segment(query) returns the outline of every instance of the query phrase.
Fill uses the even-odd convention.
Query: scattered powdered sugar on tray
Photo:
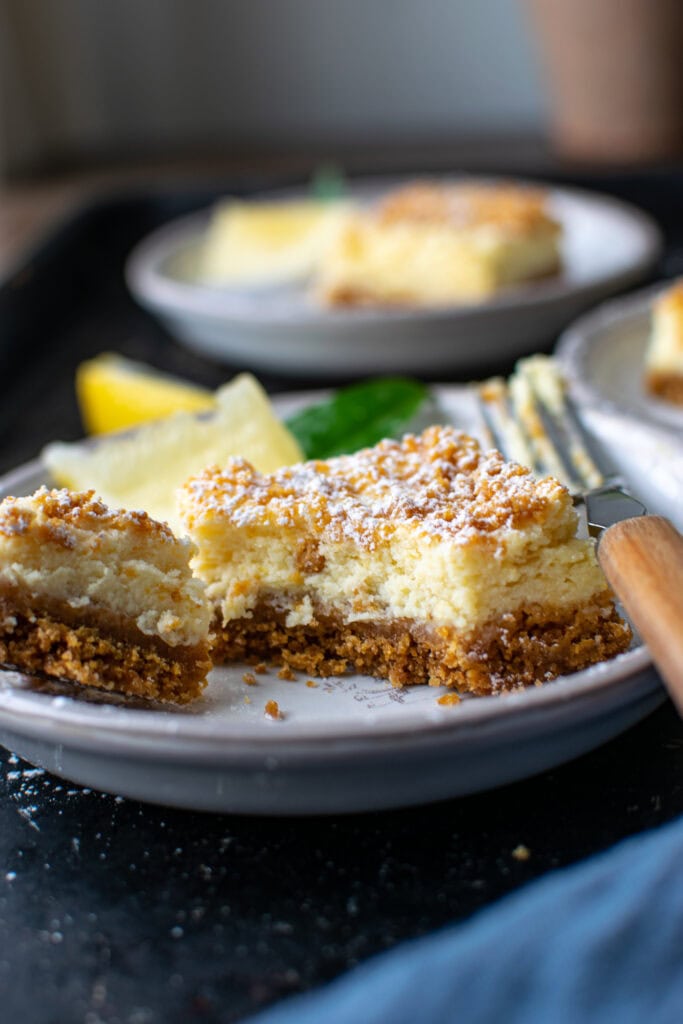
[[[5,774],[6,780],[9,784],[9,796],[15,805],[17,814],[35,831],[41,831],[37,819],[43,779],[46,773],[44,769],[31,767],[13,767],[21,764],[16,755],[11,754],[7,762],[10,768]],[[10,872],[15,879],[17,873]]]

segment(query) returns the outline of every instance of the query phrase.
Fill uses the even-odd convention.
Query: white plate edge
[[[574,285],[562,280],[540,282],[485,302],[430,308],[403,309],[343,308],[336,310],[321,309],[299,310],[291,317],[276,316],[261,321],[271,327],[301,323],[307,327],[328,325],[360,327],[374,323],[451,320],[464,320],[521,309],[540,308],[568,297],[589,296],[611,283],[625,285],[636,280],[655,263],[663,248],[663,235],[655,219],[637,206],[613,196],[588,189],[525,179],[482,177],[476,180],[519,184],[523,186],[545,189],[551,197],[565,195],[573,199],[610,208],[637,224],[643,236],[642,252],[639,260],[620,272],[598,275],[589,281]],[[205,209],[172,220],[149,233],[133,248],[126,261],[124,273],[129,288],[139,303],[167,315],[191,315],[199,318],[239,325],[245,319],[222,306],[235,299],[215,288],[176,281],[158,273],[158,264],[168,257],[170,247],[178,245],[178,238],[186,238],[189,226],[205,224],[209,211]],[[450,180],[470,180],[470,176],[442,176]],[[359,180],[355,183],[361,189],[366,182]]]

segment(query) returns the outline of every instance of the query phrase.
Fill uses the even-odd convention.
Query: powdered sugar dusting
[[[444,183],[426,180],[414,182],[389,194],[380,205],[377,216],[382,224],[419,223],[442,225],[461,230],[493,227],[501,232],[527,236],[538,231],[558,231],[559,226],[551,217],[547,208],[547,197],[544,190],[525,186],[478,183]]]
[[[94,491],[74,492],[64,489],[48,489],[44,485],[29,497],[6,497],[0,504],[0,533],[8,536],[25,534],[29,529],[43,531],[46,540],[68,548],[77,546],[72,530],[78,529],[96,532],[103,529],[125,532],[139,531],[152,537],[158,542],[166,541],[175,545],[188,546],[187,541],[177,539],[167,524],[158,522],[143,511],[113,510],[97,498]]]
[[[571,500],[567,491],[553,478],[537,482],[527,469],[505,461],[498,451],[483,452],[474,439],[450,426],[429,427],[421,436],[406,435],[401,441],[387,440],[353,455],[287,467],[265,477],[244,460],[234,458],[225,469],[210,468],[188,482],[180,499],[190,528],[199,521],[220,517],[239,527],[262,525],[323,531],[330,540],[346,539],[370,548],[387,540],[396,529],[409,523],[420,536],[466,544],[504,530],[519,529],[548,517],[552,505],[571,515]]]

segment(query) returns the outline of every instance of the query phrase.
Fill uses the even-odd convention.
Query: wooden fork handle
[[[656,665],[679,712],[683,717],[683,538],[665,517],[648,515],[621,521],[605,531],[598,546],[598,559],[607,578],[648,648]]]

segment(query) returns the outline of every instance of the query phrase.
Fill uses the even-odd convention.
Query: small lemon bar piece
[[[683,280],[680,280],[660,295],[653,304],[650,336],[645,358],[645,384],[649,392],[675,404],[683,405]]]
[[[560,251],[561,225],[549,214],[544,191],[511,185],[424,183],[415,183],[388,195],[379,205],[350,219],[322,258],[318,288],[323,301],[331,305],[387,304],[435,305],[482,300],[506,286],[558,273],[561,263]]]
[[[0,662],[32,674],[38,673],[133,696],[183,703],[199,696],[211,666],[208,639],[210,612],[202,583],[192,576],[189,564],[194,545],[173,535],[170,529],[142,512],[112,511],[92,494],[42,488],[29,497],[7,497],[0,504]]]
[[[590,665],[628,648],[631,632],[618,616],[611,593],[597,563],[592,540],[577,537],[577,517],[569,492],[551,477],[537,483],[530,472],[493,451],[483,452],[476,441],[450,427],[434,427],[399,441],[387,440],[353,455],[305,463],[262,476],[245,460],[233,459],[224,469],[210,468],[186,483],[178,498],[188,532],[198,547],[193,569],[205,582],[214,613],[214,659],[234,660],[249,656],[272,660],[313,675],[340,674],[350,669],[390,680],[394,684],[426,683],[481,693],[518,688]]]
[[[351,206],[346,200],[333,201],[303,200],[291,202],[242,202],[235,200],[223,200],[214,211],[201,255],[198,276],[201,282],[208,285],[234,287],[285,283],[304,280],[312,275],[321,256],[343,223]]]

